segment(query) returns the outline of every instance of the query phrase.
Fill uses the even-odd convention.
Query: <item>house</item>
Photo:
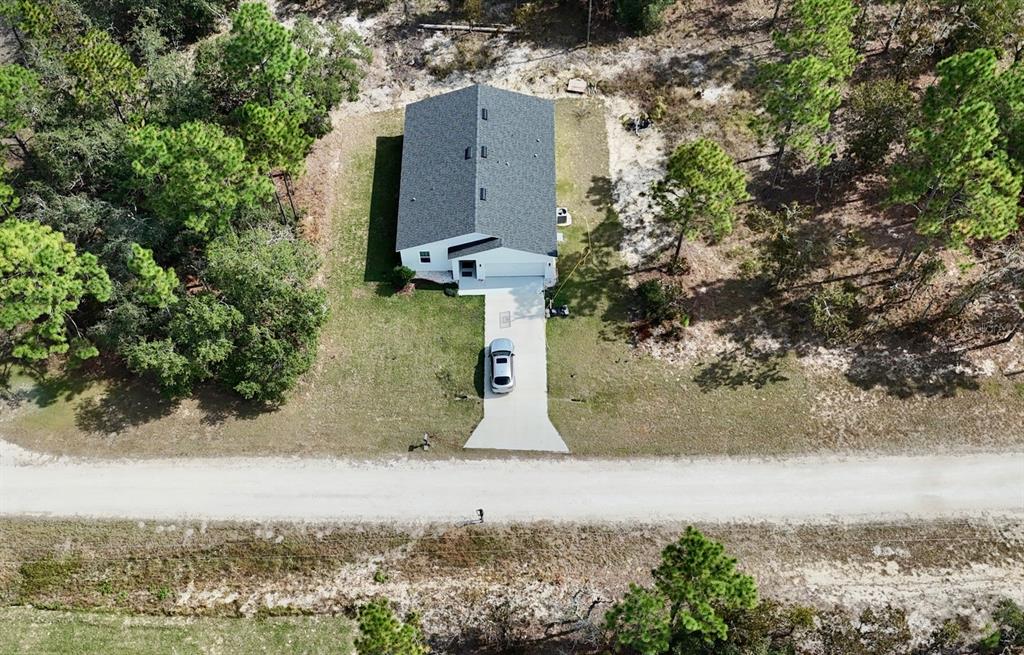
[[[418,278],[442,282],[458,281],[462,290],[496,277],[543,276],[546,286],[555,283],[557,254],[553,102],[484,85],[476,85],[413,103],[406,107],[396,245],[403,265],[415,271]]]

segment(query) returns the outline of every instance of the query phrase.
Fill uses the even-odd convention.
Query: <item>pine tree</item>
[[[360,635],[355,639],[355,647],[358,655],[425,655],[428,651],[418,624],[418,618],[414,615],[408,617],[403,621],[396,617],[389,602],[382,598],[370,602],[360,607],[357,612]]]
[[[66,58],[66,64],[75,79],[73,93],[77,102],[84,107],[97,108],[108,103],[112,105],[120,121],[126,125],[129,121],[129,104],[136,99],[139,92],[142,73],[134,64],[126,51],[112,39],[107,32],[93,28],[81,37],[76,47]]]
[[[996,55],[991,51],[983,49],[948,57],[937,65],[938,81],[926,91],[922,109],[922,126],[911,131],[908,156],[893,169],[892,202],[916,205],[918,211],[916,230],[923,235],[939,237],[954,247],[963,246],[968,240],[982,238],[1003,239],[1017,228],[1021,212],[1019,203],[1022,187],[1022,169],[1009,156],[1000,128],[1000,117],[991,99],[999,84]]]
[[[232,28],[224,49],[225,60],[223,64],[226,71],[243,90],[243,97],[249,100],[272,105],[283,92],[302,92],[295,87],[301,83],[301,75],[308,61],[308,55],[293,44],[291,32],[273,17],[264,2],[248,2],[240,5],[232,16]]]
[[[109,298],[112,290],[109,278],[95,256],[89,253],[78,254],[72,244],[66,242],[62,234],[38,223],[11,218],[0,224],[0,360],[13,359],[25,361],[44,360],[52,354],[67,352],[72,345],[75,357],[85,358],[96,355],[96,349],[79,336],[69,345],[67,330],[70,315],[86,296],[102,302]]]
[[[130,146],[134,169],[148,204],[160,217],[173,224],[181,224],[200,234],[215,235],[228,230],[236,210],[253,206],[269,198],[273,190],[269,180],[247,161],[241,140],[224,134],[220,126],[199,122],[190,122],[175,128],[144,127],[133,134]]]
[[[737,203],[749,198],[745,185],[745,176],[719,145],[707,139],[699,139],[678,147],[669,158],[666,174],[654,187],[653,195],[660,212],[660,218],[678,231],[674,260],[678,260],[682,244],[685,239],[706,238],[719,239],[731,233],[733,226],[733,209]]]
[[[20,49],[24,55],[26,48],[25,38],[34,39],[42,38],[53,30],[56,21],[51,3],[45,1],[29,0],[0,0],[0,17],[5,18]]]
[[[0,138],[15,140],[23,156],[28,157],[27,145],[18,132],[31,126],[33,106],[37,99],[40,88],[37,75],[32,71],[16,64],[0,65]]]
[[[736,560],[726,554],[722,545],[708,538],[691,526],[677,542],[666,547],[662,552],[660,565],[652,571],[654,589],[633,585],[621,601],[612,606],[605,618],[605,626],[612,634],[612,641],[617,648],[630,650],[646,655],[693,652],[696,645],[707,645],[727,639],[729,628],[725,618],[730,612],[756,607],[757,593],[753,578],[736,570]]]
[[[852,46],[853,31],[856,9],[850,0],[797,0],[792,7],[790,26],[786,31],[773,33],[773,41],[783,54],[783,61],[766,64],[759,72],[759,82],[762,89],[764,107],[768,115],[766,125],[778,148],[777,160],[782,163],[787,152],[795,152],[816,166],[826,165],[833,152],[833,146],[825,140],[831,126],[831,116],[841,102],[841,89],[851,74],[859,58]]]
[[[152,250],[144,248],[136,243],[131,243],[131,257],[128,263],[128,268],[137,278],[135,289],[137,296],[144,304],[161,309],[165,309],[178,301],[175,291],[178,286],[179,282],[173,268],[163,269],[155,262]]]

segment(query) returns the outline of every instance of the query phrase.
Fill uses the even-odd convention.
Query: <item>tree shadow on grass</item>
[[[86,432],[107,434],[120,432],[164,417],[172,413],[179,406],[179,400],[169,398],[163,395],[152,386],[140,380],[126,377],[111,378],[104,393],[97,397],[86,398],[74,408],[75,427]]]
[[[953,397],[961,390],[976,390],[980,388],[977,377],[971,374],[969,364],[961,353],[943,350],[926,338],[909,335],[891,334],[888,338],[858,347],[844,375],[852,383],[865,390],[879,389],[892,396],[902,399],[914,397]]]
[[[393,290],[388,278],[389,273],[398,263],[395,247],[397,232],[397,221],[402,149],[402,136],[382,136],[376,138],[376,143],[365,255],[364,282],[377,282],[379,287],[386,287]]]
[[[735,389],[746,386],[751,386],[756,389],[761,389],[771,384],[788,381],[789,377],[783,374],[785,359],[785,351],[751,349],[741,346],[722,354],[712,362],[699,364],[700,371],[694,376],[694,381],[704,393],[722,388]]]
[[[561,277],[553,304],[568,304],[572,316],[593,316],[599,314],[602,319],[601,338],[611,341],[620,339],[630,331],[628,323],[630,295],[626,279],[632,273],[622,260],[619,251],[623,235],[623,228],[611,204],[612,183],[607,176],[594,176],[586,196],[604,217],[598,224],[590,227],[581,250],[560,256],[559,266]]]

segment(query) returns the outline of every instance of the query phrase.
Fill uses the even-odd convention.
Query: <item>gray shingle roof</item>
[[[413,103],[406,107],[396,250],[467,234],[480,233],[499,239],[504,247],[556,256],[554,129],[554,106],[551,101],[482,85],[477,85]],[[481,109],[487,109],[487,121],[481,118]],[[481,157],[481,147],[486,145],[487,157]],[[486,189],[486,199],[481,199],[481,189]]]

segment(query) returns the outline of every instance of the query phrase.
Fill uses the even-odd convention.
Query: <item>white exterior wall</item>
[[[399,251],[402,265],[415,271],[452,272],[451,262],[448,258],[448,248],[486,238],[487,234],[473,233],[410,248]],[[431,251],[431,260],[429,264],[420,263],[419,251]]]
[[[502,247],[467,256],[461,259],[474,260],[477,264],[477,279],[483,280],[489,277],[520,276],[544,276],[546,282],[550,282],[555,279],[556,273],[554,257],[521,251]],[[453,260],[452,265],[453,274],[458,278],[459,260]]]

